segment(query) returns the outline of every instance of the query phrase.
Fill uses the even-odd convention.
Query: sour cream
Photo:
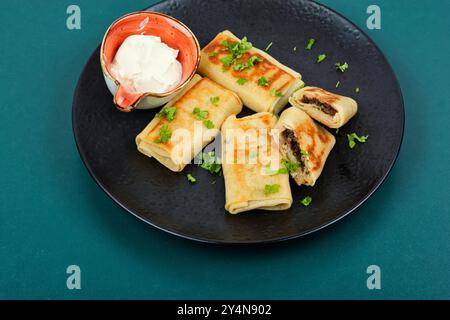
[[[144,35],[133,35],[126,38],[118,50],[111,65],[110,70],[111,75],[122,84],[121,85],[130,92],[143,93],[149,92],[156,93],[164,93],[176,88],[181,81],[182,75],[182,67],[177,58],[179,51],[171,48],[161,41],[160,37]]]

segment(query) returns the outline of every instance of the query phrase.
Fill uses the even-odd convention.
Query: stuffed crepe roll
[[[356,101],[348,97],[338,95],[316,87],[306,87],[297,91],[291,96],[289,100],[292,105],[303,110],[311,117],[330,128],[340,128],[345,124],[357,113],[358,107]]]
[[[247,107],[256,112],[266,112],[277,113],[287,104],[289,96],[298,88],[303,84],[300,74],[289,68],[283,65],[272,57],[267,53],[252,46],[245,38],[241,40],[234,35],[229,31],[223,31],[216,36],[201,52],[201,60],[199,68],[199,73],[212,79],[227,88],[237,93]]]
[[[312,120],[306,113],[296,107],[291,107],[282,112],[274,130],[279,136],[279,141],[280,153],[286,166],[289,170],[291,175],[298,185],[304,185],[313,186],[320,175],[322,171],[328,156],[335,143],[335,139],[333,135]]]
[[[140,134],[136,138],[137,149],[142,153],[157,160],[172,171],[179,172],[209,143],[216,137],[224,120],[230,115],[239,113],[242,108],[242,103],[238,96],[209,79],[196,74],[187,87],[176,97],[166,105],[162,109]]]
[[[292,197],[289,182],[289,174],[272,174],[271,169],[274,163],[278,166],[280,160],[278,152],[278,145],[273,143],[270,131],[276,123],[276,118],[273,114],[265,112],[241,118],[230,116],[224,123],[222,127],[222,165],[225,182],[226,194],[226,200],[225,209],[233,214],[255,209],[266,210],[284,210],[290,208],[292,201]]]

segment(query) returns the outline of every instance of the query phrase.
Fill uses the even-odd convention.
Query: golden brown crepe
[[[231,52],[221,43],[224,41],[234,44],[241,40],[229,31],[223,31],[216,36],[201,52],[201,60],[199,68],[199,73],[212,79],[227,88],[237,93],[247,107],[256,112],[266,112],[277,113],[287,104],[289,96],[298,88],[303,84],[300,74],[289,68],[283,65],[265,52],[256,48],[251,48],[238,58],[236,62],[247,63],[251,57],[257,57],[263,59],[263,62],[255,63],[252,67],[237,71],[232,64],[225,68],[221,59],[228,56]],[[267,86],[262,86],[257,83],[261,77],[265,77],[268,81]],[[241,78],[246,81],[242,86],[237,82]]]
[[[278,145],[272,143],[270,132],[276,122],[276,117],[272,113],[264,112],[237,119],[234,115],[227,118],[222,127],[222,163],[226,192],[226,200],[225,209],[233,214],[255,209],[268,210],[284,210],[290,208],[292,200],[288,174],[273,174],[271,169],[275,161],[278,169],[279,162]]]
[[[230,115],[239,113],[242,109],[242,103],[238,96],[209,79],[196,74],[187,87],[163,108],[176,108],[175,118],[170,122],[165,115],[156,116],[136,138],[136,142],[138,150],[149,157],[153,157],[172,171],[179,172],[217,135],[225,119]],[[194,114],[194,110],[200,110],[202,114],[196,113]],[[211,127],[211,123],[215,127],[208,130],[207,126]],[[169,135],[171,139],[164,140]]]
[[[357,113],[358,107],[356,101],[348,97],[338,95],[316,87],[305,87],[295,92],[289,99],[290,103],[294,106],[301,109],[314,119],[331,128],[340,128],[346,123]]]
[[[313,186],[320,175],[330,152],[335,144],[335,139],[333,135],[312,120],[306,113],[296,107],[291,107],[283,111],[273,131],[279,135],[279,140],[280,152],[285,161],[289,162],[291,169],[291,175],[298,185],[304,185]]]

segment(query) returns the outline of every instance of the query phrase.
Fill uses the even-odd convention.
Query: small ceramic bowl
[[[120,111],[129,112],[135,109],[149,109],[161,106],[169,101],[187,85],[196,73],[200,60],[200,47],[197,39],[191,30],[181,22],[172,17],[160,13],[148,11],[141,11],[126,15],[113,22],[106,32],[102,42],[100,53],[100,58],[102,70],[108,88],[114,96],[113,100],[115,105]],[[120,46],[127,37],[136,34],[157,36],[170,47],[179,50],[178,60],[182,65],[182,79],[179,85],[171,91],[163,93],[154,93],[150,92],[142,93],[135,93],[129,92],[110,74],[109,69]]]

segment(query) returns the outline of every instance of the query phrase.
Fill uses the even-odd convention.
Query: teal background
[[[413,298],[450,298],[450,277],[449,142],[450,97],[449,80],[450,1],[374,0],[327,0],[322,2],[338,11],[357,24],[371,36],[387,56],[399,78],[405,99],[406,119],[405,137],[398,161],[383,187],[355,213],[336,224],[307,238],[266,247],[216,247],[180,239],[152,228],[123,211],[99,189],[82,164],[74,142],[71,124],[72,97],[78,77],[89,56],[100,41],[107,26],[117,17],[150,5],[150,0],[117,1],[99,0],[75,0],[82,10],[82,30],[69,31],[66,27],[66,8],[72,1],[0,1],[1,40],[0,61],[1,107],[0,128],[0,298],[7,299],[60,299],[235,298],[284,298],[293,299],[316,298],[400,299]],[[369,291],[366,287],[366,267],[372,264],[380,265],[382,272],[382,290]],[[366,30],[366,7],[377,3],[382,9],[382,30]],[[72,264],[80,265],[82,272],[82,291],[66,289],[66,267]]]

